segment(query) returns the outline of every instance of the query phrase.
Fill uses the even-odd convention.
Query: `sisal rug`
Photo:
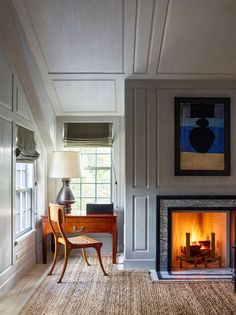
[[[102,272],[95,257],[90,257],[90,262],[94,265],[87,267],[81,257],[70,257],[65,275],[62,284],[57,284],[61,269],[61,263],[58,262],[54,275],[46,277],[33,295],[20,312],[20,315],[38,315],[42,314],[58,315],[62,314],[85,315],[111,315],[115,314],[124,315],[168,314],[188,315],[192,314],[211,315],[215,314],[230,315],[236,314],[236,295],[233,291],[233,284],[229,281],[178,282],[153,282],[150,280],[149,273],[144,271],[117,271],[114,265],[111,265],[111,257],[103,257],[104,266],[110,277],[104,277]]]

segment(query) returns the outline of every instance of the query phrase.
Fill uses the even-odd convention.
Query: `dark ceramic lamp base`
[[[72,209],[71,205],[74,203],[75,203],[75,198],[70,186],[71,179],[67,178],[64,178],[62,179],[63,185],[57,196],[56,201],[59,204],[64,205],[66,214],[67,213],[70,213]]]

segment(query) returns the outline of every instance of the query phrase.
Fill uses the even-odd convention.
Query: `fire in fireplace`
[[[182,268],[187,269],[199,267],[215,267],[228,266],[229,264],[227,249],[228,250],[229,235],[227,227],[229,224],[229,213],[226,211],[183,211],[180,210],[172,212],[172,251],[171,255],[172,259],[171,263],[172,269]]]

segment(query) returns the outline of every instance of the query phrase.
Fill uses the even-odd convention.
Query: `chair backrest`
[[[113,203],[109,204],[87,204],[86,207],[86,213],[89,214],[113,214],[114,212],[114,207]]]
[[[63,205],[49,203],[48,210],[48,215],[49,223],[52,229],[54,236],[58,237],[57,236],[57,233],[54,228],[53,223],[54,222],[56,222],[58,227],[59,232],[64,239],[66,239],[66,235],[65,237],[61,224],[65,221],[65,210]]]

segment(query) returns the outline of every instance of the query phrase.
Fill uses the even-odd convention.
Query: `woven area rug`
[[[92,314],[110,315],[114,314],[121,315],[170,314],[188,315],[193,314],[209,315],[218,314],[224,315],[231,314],[236,314],[236,295],[233,291],[233,284],[229,281],[178,282],[152,282],[148,272],[143,271],[117,271],[115,266],[111,264],[111,257],[103,257],[105,269],[109,273],[109,277],[104,277],[102,272],[95,257],[90,257],[90,262],[94,265],[87,267],[81,257],[71,257],[62,283],[57,284],[61,269],[61,263],[57,264],[54,275],[45,278],[34,294],[23,308],[19,315],[33,314],[35,315],[46,314],[54,315],[67,314],[81,314],[85,315]]]

